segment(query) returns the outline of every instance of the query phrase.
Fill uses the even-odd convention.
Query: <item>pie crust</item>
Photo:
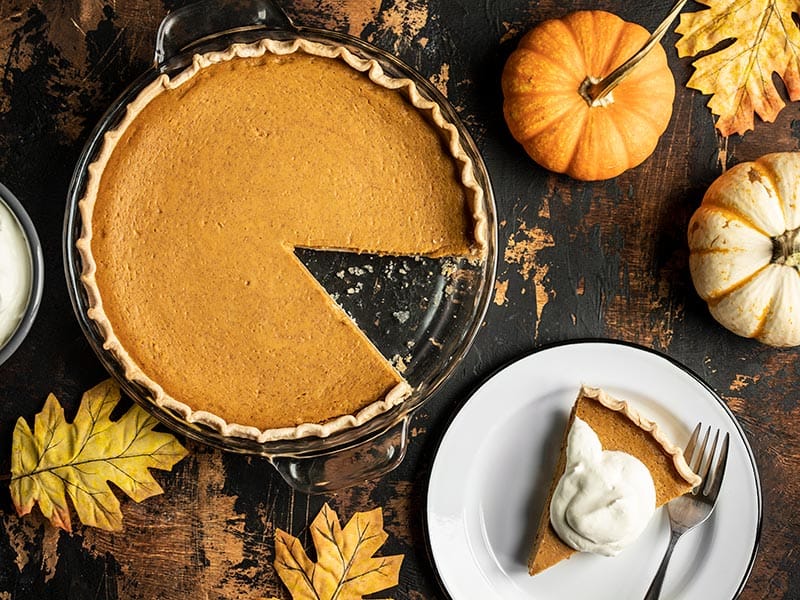
[[[158,97],[168,91],[181,92],[182,87],[212,66],[240,59],[252,59],[269,55],[279,56],[305,55],[340,61],[355,71],[364,73],[374,85],[391,90],[397,90],[430,124],[446,142],[446,150],[454,166],[466,200],[464,209],[472,223],[471,240],[466,240],[463,248],[443,246],[418,252],[426,256],[465,256],[478,261],[484,261],[487,247],[488,229],[483,189],[476,179],[472,162],[462,147],[457,128],[446,119],[437,103],[423,97],[412,80],[389,77],[377,61],[358,57],[345,47],[329,45],[303,39],[284,41],[266,39],[250,44],[234,44],[224,51],[195,56],[191,65],[173,77],[162,75],[142,90],[135,100],[128,105],[124,118],[116,128],[106,133],[98,156],[88,168],[88,181],[85,194],[79,205],[83,226],[77,246],[83,265],[81,280],[87,292],[89,304],[88,316],[97,323],[104,339],[103,348],[112,353],[123,368],[127,379],[142,385],[150,391],[156,404],[173,411],[189,422],[201,423],[227,436],[243,437],[263,442],[312,436],[325,437],[333,433],[363,424],[404,401],[413,390],[398,372],[396,384],[383,396],[348,414],[341,414],[315,422],[311,420],[284,426],[261,428],[245,423],[230,422],[215,412],[196,409],[179,397],[175,397],[141,367],[117,334],[113,320],[107,313],[98,279],[98,263],[93,251],[93,218],[105,170],[121,140],[130,143],[130,138],[125,138],[126,132],[135,125],[140,114]],[[370,248],[337,247],[341,250],[374,251]]]

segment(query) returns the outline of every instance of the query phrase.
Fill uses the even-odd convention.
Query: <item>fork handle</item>
[[[657,600],[660,596],[661,591],[668,564],[675,546],[678,540],[681,536],[683,532],[672,530],[671,535],[667,549],[658,569],[650,586],[645,595],[643,600]]]

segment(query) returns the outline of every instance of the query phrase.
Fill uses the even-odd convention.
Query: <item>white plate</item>
[[[645,415],[659,422],[672,441],[682,447],[698,421],[731,432],[731,444],[725,478],[715,511],[705,524],[684,535],[675,549],[662,591],[662,599],[695,598],[729,600],[738,594],[748,575],[757,549],[761,520],[760,484],[752,452],[737,421],[721,400],[695,376],[665,357],[642,348],[614,342],[577,342],[546,348],[509,365],[485,382],[459,411],[446,432],[437,451],[428,488],[427,525],[433,558],[443,586],[455,600],[578,599],[612,600],[643,598],[666,548],[670,532],[666,512],[662,507],[639,539],[613,559],[581,553],[532,578],[526,568],[529,549],[550,484],[568,415],[581,383],[604,388],[608,392],[631,403]]]

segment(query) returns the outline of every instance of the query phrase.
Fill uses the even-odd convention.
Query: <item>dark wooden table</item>
[[[800,416],[797,350],[777,350],[734,336],[715,323],[693,289],[688,272],[687,223],[709,183],[727,166],[773,151],[797,149],[800,132],[797,104],[788,106],[774,124],[758,123],[754,132],[724,140],[717,135],[704,97],[684,86],[692,70],[688,60],[677,59],[672,32],[663,41],[678,85],[672,120],[654,155],[641,166],[605,183],[583,183],[549,173],[533,164],[510,137],[502,117],[499,81],[502,65],[523,31],[540,20],[584,8],[604,8],[653,30],[670,3],[561,0],[280,0],[287,11],[300,22],[350,32],[395,53],[434,82],[454,103],[478,142],[494,181],[500,218],[497,293],[471,352],[446,387],[413,418],[411,449],[402,466],[382,479],[325,497],[294,493],[264,460],[226,454],[189,442],[190,455],[170,473],[156,473],[166,493],[139,504],[123,498],[125,531],[116,534],[78,526],[71,535],[50,527],[40,516],[16,517],[5,485],[0,495],[0,598],[149,599],[289,597],[273,569],[273,532],[277,526],[308,540],[306,526],[325,501],[347,519],[356,511],[382,506],[390,538],[383,552],[405,554],[399,586],[378,596],[419,599],[446,597],[438,586],[427,550],[423,520],[426,482],[434,450],[452,413],[475,387],[496,368],[545,344],[592,336],[630,341],[667,353],[700,375],[726,400],[749,436],[760,470],[764,500],[764,522],[760,552],[742,598],[800,598],[800,555],[797,550],[800,515]],[[12,428],[19,415],[31,420],[52,390],[72,415],[82,392],[106,376],[79,329],[71,308],[62,269],[61,231],[67,186],[81,148],[97,120],[127,84],[150,65],[156,27],[165,14],[183,3],[168,0],[0,0],[0,180],[13,190],[30,213],[42,240],[47,270],[43,304],[31,334],[10,361],[0,367],[0,457],[7,472]]]

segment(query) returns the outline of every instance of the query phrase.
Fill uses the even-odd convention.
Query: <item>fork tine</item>
[[[715,502],[720,490],[726,466],[729,446],[729,433],[726,431],[722,444],[717,462],[713,472],[711,475],[712,479],[708,481],[704,487],[704,495],[708,497],[712,502]]]
[[[693,432],[688,443],[684,451],[684,457],[687,464],[691,465],[692,459],[696,444],[697,443],[702,426],[702,423],[698,423]]]
[[[694,453],[692,462],[690,463],[690,467],[693,471],[699,475],[702,464],[702,461],[705,454],[705,449],[707,445],[710,434],[710,427],[707,429],[699,448],[696,448]]]
[[[709,476],[715,455],[720,433],[719,429],[717,429],[714,438],[710,451],[706,452],[704,447],[704,454],[701,472],[698,472],[703,481],[703,488],[708,489]],[[711,428],[709,427],[707,432],[706,439],[707,441],[710,435]]]

